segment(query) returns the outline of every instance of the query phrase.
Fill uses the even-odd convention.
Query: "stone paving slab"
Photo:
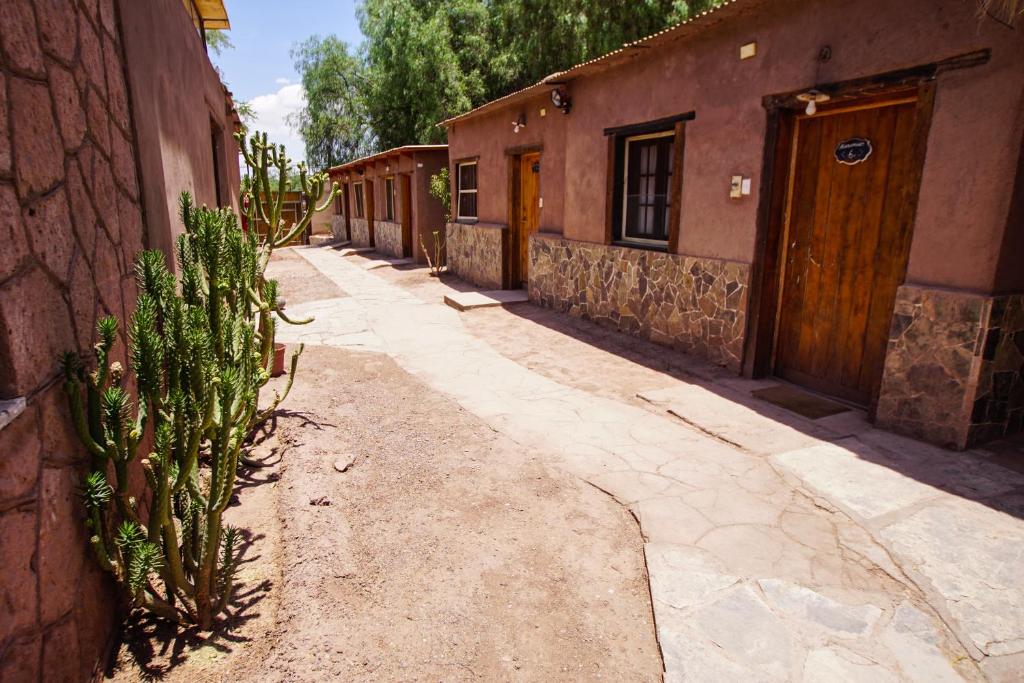
[[[455,292],[444,296],[444,303],[459,311],[465,311],[480,308],[494,307],[526,302],[528,301],[528,293],[524,290],[517,289],[515,290],[498,290]]]
[[[1024,491],[988,470],[975,477],[967,489],[983,501],[968,513],[955,508],[961,500],[944,478],[964,472],[943,456],[929,480],[925,453],[897,445],[886,451],[884,437],[858,419],[838,416],[827,426],[751,408],[738,398],[740,385],[720,389],[681,382],[668,401],[676,419],[660,404],[609,399],[553,381],[507,358],[465,330],[455,309],[421,300],[329,251],[310,250],[299,253],[352,296],[347,304],[314,302],[306,306],[348,319],[336,328],[314,329],[322,343],[349,346],[351,333],[378,337],[377,350],[523,446],[534,448],[634,510],[644,537],[656,623],[668,680],[818,681],[823,680],[1021,680],[1022,597],[1009,576],[1020,576],[1021,518],[995,510],[1000,501]],[[876,498],[894,498],[892,504],[877,506],[862,488],[876,488]],[[976,558],[953,567],[957,554]]]

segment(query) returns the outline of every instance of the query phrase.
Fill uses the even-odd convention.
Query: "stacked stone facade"
[[[350,229],[350,239],[354,247],[373,247],[373,236],[370,227],[369,221],[365,218],[351,218],[349,223]]]
[[[331,218],[331,229],[332,235],[335,241],[343,241],[348,240],[348,236],[346,227],[345,218],[343,215],[333,215]]]
[[[448,223],[446,227],[446,242],[447,270],[465,280],[481,287],[492,289],[500,289],[503,285],[504,245],[507,240],[507,226],[497,224],[479,223]]]
[[[131,266],[143,243],[143,225],[122,49],[112,0],[41,2],[3,0],[0,4],[0,300],[0,407],[0,501],[0,680],[76,681],[89,679],[113,632],[115,596],[89,552],[77,490],[89,462],[73,430],[61,381],[60,354],[72,350],[90,362],[96,318],[111,314],[125,321],[137,295]],[[124,326],[116,356],[124,363]]]
[[[375,249],[379,252],[386,255],[397,258],[402,258],[404,255],[404,250],[402,238],[402,226],[398,223],[387,221],[374,221],[374,237]]]
[[[529,293],[530,301],[700,356],[738,372],[741,367],[746,320],[749,265],[638,249],[573,241],[536,233],[530,241]]]
[[[953,448],[962,448],[1021,431],[1024,423],[1024,295],[988,297],[960,292],[907,285],[899,288],[890,334],[881,389],[876,412],[877,422],[882,426]]]

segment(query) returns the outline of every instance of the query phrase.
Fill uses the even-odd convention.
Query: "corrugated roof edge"
[[[331,167],[327,169],[328,174],[340,173],[357,166],[371,162],[384,157],[393,156],[403,153],[422,151],[438,151],[447,149],[448,145],[444,144],[432,145],[407,145],[390,149],[385,151],[366,156],[349,162]]]
[[[617,58],[626,59],[636,56],[642,52],[632,52],[637,48],[649,48],[661,43],[672,42],[688,35],[694,31],[728,19],[747,7],[762,4],[770,0],[725,0],[722,4],[656,33],[626,44],[621,48],[575,65],[563,71],[553,73],[534,84],[490,101],[462,114],[447,119],[435,125],[442,127],[495,110],[526,98],[545,88],[585,74],[593,67],[602,66],[613,66]]]

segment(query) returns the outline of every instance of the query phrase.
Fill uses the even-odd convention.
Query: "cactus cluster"
[[[265,136],[255,135],[245,155],[250,171],[243,185],[241,200],[251,226],[258,215],[270,228],[263,238],[254,230],[243,230],[231,210],[196,207],[188,193],[181,195],[180,213],[185,229],[175,245],[181,279],[172,276],[162,251],[143,251],[137,259],[136,274],[140,294],[127,329],[128,363],[138,398],[132,398],[128,373],[111,354],[120,335],[116,317],[106,317],[97,324],[96,370],[88,372],[77,355],[69,352],[64,359],[66,387],[76,430],[92,456],[92,467],[81,488],[92,549],[100,566],[114,576],[128,603],[171,621],[195,624],[207,631],[231,599],[240,533],[223,523],[222,516],[233,494],[238,464],[252,430],[284,399],[292,383],[301,346],[293,353],[287,389],[262,410],[258,407],[260,390],[268,381],[277,318],[289,322],[275,282],[263,276],[273,250],[307,226],[313,212],[328,207],[337,190],[333,186],[325,203],[315,206],[327,184],[326,174],[300,175],[312,209],[287,231],[280,220],[280,201],[273,205],[267,169],[270,163],[285,172],[289,163],[282,147],[267,145]],[[137,460],[147,482],[144,506],[131,492],[130,474]]]

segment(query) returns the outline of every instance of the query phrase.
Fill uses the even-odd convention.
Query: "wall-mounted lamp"
[[[817,110],[817,104],[826,102],[830,100],[830,96],[815,89],[797,95],[797,100],[801,102],[807,102],[805,113],[809,116],[813,116]]]
[[[551,91],[550,95],[552,104],[564,114],[568,114],[572,106],[571,98],[564,87],[559,86]]]
[[[525,113],[521,113],[516,120],[512,122],[513,128],[513,133],[518,133],[521,129],[526,127],[526,117]]]

